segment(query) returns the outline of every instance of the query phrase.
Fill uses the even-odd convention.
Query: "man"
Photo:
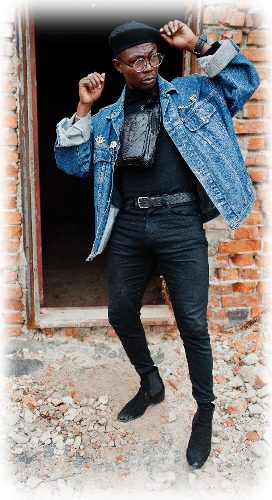
[[[108,278],[109,294],[109,320],[118,335],[129,358],[142,380],[138,394],[119,412],[118,419],[124,422],[140,417],[149,405],[160,403],[164,398],[164,385],[150,355],[140,317],[141,299],[157,264],[167,284],[180,334],[184,344],[193,392],[198,408],[192,424],[192,432],[187,451],[187,461],[192,468],[201,468],[210,454],[213,415],[212,354],[207,327],[208,271],[207,242],[202,224],[221,213],[233,229],[244,221],[254,204],[252,185],[236,140],[231,119],[259,86],[259,78],[253,66],[231,40],[208,45],[204,34],[199,38],[183,23],[175,19],[158,31],[148,26],[133,22],[117,27],[108,38],[113,54],[113,65],[123,75],[127,84],[118,102],[100,110],[95,116],[91,117],[92,104],[99,99],[105,84],[105,73],[91,73],[79,82],[79,102],[76,114],[70,119],[64,118],[58,126],[55,153],[58,166],[69,174],[84,177],[94,174],[94,188],[96,237],[91,254],[87,260],[92,260],[109,243]],[[134,120],[139,119],[139,111],[159,101],[161,118],[154,154],[154,161],[141,170],[138,160],[129,168],[122,168],[124,143],[133,145],[133,138],[125,136]],[[160,37],[173,47],[194,52],[200,65],[208,76],[195,75],[166,82],[157,73],[163,58],[157,51],[157,42]],[[143,142],[140,135],[135,145],[142,147]]]

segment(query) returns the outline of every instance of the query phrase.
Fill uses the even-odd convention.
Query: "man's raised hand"
[[[185,24],[178,20],[174,20],[164,25],[160,30],[162,38],[171,46],[175,48],[188,50],[192,51],[197,44],[198,38],[189,27]]]
[[[80,99],[77,110],[77,116],[80,118],[86,116],[91,109],[94,102],[98,100],[102,93],[104,88],[105,82],[105,73],[100,74],[96,72],[94,72],[81,79],[79,83],[79,97]],[[78,121],[76,117],[75,122]]]

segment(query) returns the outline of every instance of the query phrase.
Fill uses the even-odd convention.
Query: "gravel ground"
[[[216,407],[214,417],[211,455],[202,469],[196,471],[189,468],[185,455],[196,405],[191,395],[191,388],[183,345],[181,339],[149,333],[148,340],[154,361],[158,366],[166,387],[166,398],[162,404],[149,407],[142,417],[130,423],[121,423],[116,420],[117,414],[127,401],[135,395],[139,386],[139,378],[130,364],[118,339],[106,337],[101,330],[82,339],[68,339],[58,334],[50,338],[37,334],[7,340],[4,346],[1,401],[1,414],[2,485],[10,498],[37,500],[82,499],[134,498],[139,496],[151,498],[180,497],[184,499],[217,497],[223,499],[270,498],[268,486],[271,469],[272,432],[269,423],[272,390],[271,371],[268,359],[271,346],[269,341],[267,324],[254,324],[247,327],[220,333],[210,332],[214,356],[214,372]]]

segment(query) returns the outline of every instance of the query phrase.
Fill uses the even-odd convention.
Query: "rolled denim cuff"
[[[58,146],[64,147],[73,146],[77,146],[86,142],[89,140],[92,129],[91,116],[91,112],[83,118],[74,123],[76,113],[70,118],[65,118],[60,121],[57,126],[57,140]]]
[[[229,63],[237,54],[239,52],[239,48],[230,40],[218,42],[222,45],[213,55],[204,56],[196,59],[200,66],[210,78],[214,77],[224,69]]]

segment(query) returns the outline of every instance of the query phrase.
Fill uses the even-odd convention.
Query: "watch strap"
[[[193,50],[193,54],[199,57],[203,46],[204,44],[207,40],[207,35],[205,34],[201,34],[199,37],[198,41],[194,49]]]

